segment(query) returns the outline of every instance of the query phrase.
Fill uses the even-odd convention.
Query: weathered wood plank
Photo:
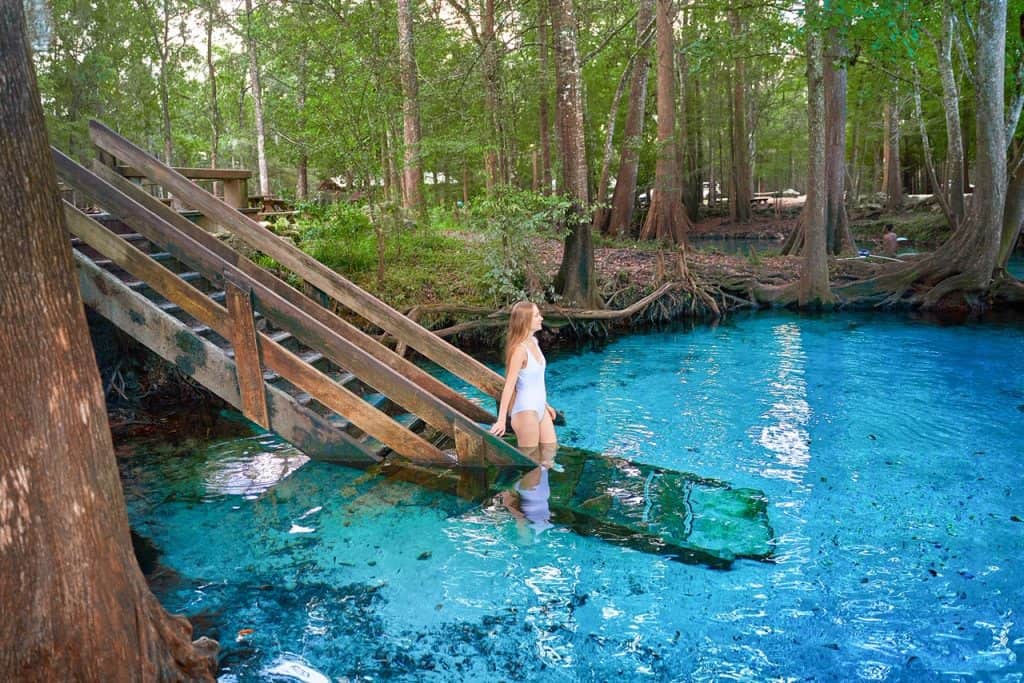
[[[65,215],[69,231],[141,281],[145,282],[167,299],[181,306],[184,311],[226,338],[230,338],[227,320],[227,312],[222,307],[171,271],[154,261],[146,254],[108,230],[72,205],[65,203]]]
[[[186,178],[193,180],[249,180],[252,176],[252,171],[245,169],[211,168],[199,167],[175,167],[175,171]],[[125,178],[141,178],[146,177],[144,173],[137,169],[130,166],[117,166],[116,171]]]
[[[458,456],[459,464],[463,466],[474,466],[478,467],[484,465],[486,460],[486,448],[482,438],[477,434],[472,433],[465,431],[459,427],[455,427],[455,438],[456,452]]]
[[[268,365],[297,387],[308,393],[327,407],[350,420],[353,424],[380,441],[400,455],[416,462],[450,467],[457,465],[438,448],[413,432],[408,430],[349,390],[339,385],[280,345],[271,343],[264,346],[264,357]]]
[[[249,289],[244,283],[237,283],[229,279],[226,283],[226,300],[230,327],[232,332],[230,338],[235,354],[235,360],[243,414],[249,419],[265,429],[271,429],[265,398],[263,375]]]
[[[257,282],[267,287],[351,342],[476,422],[491,423],[496,419],[493,413],[474,403],[422,369],[371,337],[229,247],[213,236],[155,198],[103,165],[93,164],[95,173],[149,210],[233,265]],[[341,364],[338,358],[330,358],[337,364]],[[204,272],[209,280],[212,273]]]
[[[85,304],[167,361],[173,364],[231,405],[239,407],[241,402],[233,361],[220,348],[196,335],[184,324],[159,310],[155,305],[97,266],[76,250],[74,256],[79,275],[79,285]],[[273,416],[275,432],[314,459],[357,465],[380,462],[381,458],[344,432],[334,427],[324,418],[298,404],[291,396],[274,387],[267,387],[268,410]]]
[[[443,367],[495,398],[499,397],[502,386],[502,378],[484,365],[454,347],[343,277],[250,219],[233,210],[216,198],[98,122],[90,121],[90,136],[95,145],[132,165],[152,180],[175,194],[188,196],[191,204],[254,248],[270,256],[311,284]]]
[[[488,458],[493,462],[526,466],[533,466],[517,450],[483,430],[474,422],[347,340],[333,333],[331,329],[260,283],[253,282],[253,293],[262,312],[279,326],[289,330],[301,341],[328,356],[341,359],[341,365],[365,382],[454,439],[454,427],[459,424],[464,430],[481,433],[488,446]],[[89,195],[141,234],[163,245],[174,255],[197,270],[242,275],[238,269],[187,235],[180,233],[170,224],[58,151],[53,149],[55,163],[62,178],[71,185]]]
[[[359,428],[410,460],[451,466],[451,460],[432,444],[398,424],[386,414],[365,402],[359,396],[340,386],[261,332],[260,343],[267,365],[330,409],[344,416]],[[65,209],[70,230],[84,240],[95,239],[90,244],[126,271],[149,284],[157,292],[188,310],[186,304],[192,308],[189,313],[225,338],[230,339],[232,333],[227,310],[178,278],[174,274],[67,203]],[[231,403],[241,408],[241,394],[235,383],[236,400]],[[89,224],[95,225],[95,231],[84,227]],[[179,301],[173,297],[183,295]],[[109,254],[103,250],[109,246]]]

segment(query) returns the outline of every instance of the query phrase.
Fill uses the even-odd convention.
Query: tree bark
[[[950,170],[948,192],[950,211],[955,223],[950,227],[955,230],[963,223],[966,213],[964,194],[964,150],[962,129],[959,110],[959,91],[952,65],[952,45],[955,28],[955,11],[950,0],[945,0],[943,4],[943,29],[941,39],[937,46],[938,68],[942,85],[947,138],[947,164]],[[937,188],[938,192],[947,193],[947,188]]]
[[[1024,224],[1024,164],[1018,164],[1013,176],[1008,185],[999,249],[996,262],[996,272],[1000,275],[1005,274],[1009,260],[1021,234],[1022,224]]]
[[[169,35],[171,18],[167,0],[163,0],[161,4],[162,9],[161,16],[162,21],[161,30],[157,38],[158,65],[159,63],[158,82],[160,99],[164,156],[165,164],[173,165],[173,141],[171,124],[169,86],[168,79],[170,43]]]
[[[922,145],[925,168],[934,193],[934,196],[941,207],[951,228],[955,231],[960,224],[960,222],[953,213],[948,197],[943,188],[936,173],[930,139],[923,113],[921,99],[920,76],[916,65],[912,65],[913,79],[913,96],[915,111],[915,116],[918,122]]]
[[[614,154],[614,147],[613,143],[620,102],[628,79],[633,70],[633,66],[636,56],[630,58],[620,78],[610,106],[605,127],[605,138],[602,154],[601,168],[597,188],[595,206],[592,222],[592,229],[603,233],[607,232],[608,220],[610,216],[610,207],[604,203],[608,192],[609,176],[612,155]]]
[[[900,112],[894,96],[892,100],[885,103],[883,111],[884,127],[883,164],[883,190],[887,197],[885,207],[889,211],[894,211],[900,209],[903,203],[903,189],[900,156]]]
[[[549,101],[549,53],[548,38],[549,12],[547,0],[541,0],[538,4],[538,46],[539,58],[538,63],[539,81],[538,123],[540,152],[540,186],[543,194],[550,194],[552,190],[552,170]]]
[[[826,154],[825,170],[826,176],[826,246],[828,254],[837,255],[845,253],[855,253],[856,248],[849,224],[845,201],[846,193],[847,60],[848,56],[845,47],[841,42],[836,28],[829,30],[829,49],[824,62]]]
[[[401,80],[403,100],[403,134],[404,148],[403,181],[403,208],[411,213],[420,213],[423,209],[422,184],[422,169],[420,161],[420,124],[418,94],[418,77],[413,42],[413,22],[411,0],[398,0],[398,42]]]
[[[674,42],[671,9],[671,0],[656,0],[657,105],[658,125],[658,147],[653,195],[645,222],[640,234],[640,238],[685,245],[686,234],[690,226],[689,218],[682,203],[676,156],[677,144],[675,125],[674,66]]]
[[[218,2],[211,0],[207,6],[206,27],[206,54],[207,80],[209,87],[209,98],[211,133],[211,168],[217,168],[219,160],[219,144],[222,122],[219,107],[217,91],[217,81],[215,65],[213,57],[213,30],[216,19],[216,14],[218,6]]]
[[[497,48],[497,36],[495,30],[495,0],[485,0],[481,20],[482,71],[487,119],[491,133],[490,142],[485,153],[485,164],[487,175],[487,189],[490,193],[497,187],[507,182],[502,170],[505,165],[502,155],[503,147],[503,133],[500,106],[499,58]]]
[[[742,56],[737,51],[732,72],[732,90],[730,104],[731,160],[730,169],[730,214],[733,221],[749,222],[751,215],[751,203],[752,199],[750,151],[747,128],[746,81],[746,64]],[[740,41],[744,32],[744,27],[738,11],[734,9],[728,12],[734,40]]]
[[[8,681],[147,681],[214,680],[216,644],[206,639],[191,643],[191,626],[185,618],[168,616],[147,587],[132,550],[126,510],[105,411],[103,395],[77,283],[27,42],[21,1],[0,2],[0,148],[0,199],[8,211],[0,254],[0,321],[5,333],[0,348],[0,398],[6,415],[0,430],[0,603],[5,611],[0,623],[0,679]]]
[[[256,134],[257,159],[260,189],[260,194],[266,196],[270,195],[269,174],[266,153],[266,141],[261,80],[256,39],[253,30],[253,13],[252,0],[245,0],[246,36],[250,83],[253,104]]]
[[[567,219],[568,234],[565,239],[563,257],[555,282],[556,291],[568,302],[587,308],[599,307],[601,302],[596,287],[592,238],[588,213],[589,202],[580,59],[577,44],[577,24],[573,0],[550,0],[554,45],[556,82],[556,109],[562,167],[562,188],[573,204]]]
[[[631,77],[629,105],[622,138],[619,165],[606,232],[621,237],[631,235],[636,192],[640,149],[642,145],[650,61],[645,43],[645,35],[652,20],[654,0],[640,0],[636,24],[636,35],[637,53]]]
[[[685,124],[683,128],[682,147],[684,151],[683,170],[684,205],[692,222],[698,220],[703,199],[702,152],[702,123],[700,113],[700,80],[696,77],[690,78],[688,59],[685,53],[680,53],[680,63],[681,115]]]
[[[303,201],[308,197],[308,155],[306,143],[306,102],[308,83],[308,60],[309,42],[303,37],[298,53],[296,104],[299,134],[299,154],[296,167],[296,200]],[[301,19],[306,20],[304,6],[300,4]]]
[[[800,307],[820,307],[835,301],[829,283],[826,235],[826,203],[827,199],[825,175],[826,157],[825,106],[823,63],[824,58],[820,33],[815,24],[818,20],[819,8],[817,0],[812,0],[806,4],[808,22],[807,63],[808,99],[808,172],[806,202],[803,213],[804,231],[803,263],[798,287],[797,300]]]

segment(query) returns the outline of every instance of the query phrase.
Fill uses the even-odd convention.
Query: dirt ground
[[[771,200],[779,205],[759,208],[749,223],[734,223],[726,216],[713,216],[696,223],[689,234],[694,238],[751,239],[766,240],[778,247],[794,227],[804,197]],[[783,283],[798,278],[799,259],[795,257],[759,256],[755,261],[745,255],[711,253],[690,247],[687,251],[687,264],[698,277],[713,278],[727,272],[733,275],[747,275],[758,278],[763,282]],[[657,280],[658,252],[642,244],[639,248],[627,247],[595,247],[595,265],[599,281],[607,293],[618,285],[632,284],[641,287],[649,287]],[[546,272],[552,275],[557,272],[562,258],[563,244],[555,240],[541,240],[536,243],[536,251]],[[677,255],[675,251],[662,251],[663,261],[667,274],[671,277],[677,267]]]

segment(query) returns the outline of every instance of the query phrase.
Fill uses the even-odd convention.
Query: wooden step
[[[273,332],[266,333],[269,338],[276,343],[281,344],[289,339],[293,338],[293,336],[290,332],[283,330],[277,330]],[[234,358],[235,352],[233,348],[224,349],[229,358]]]
[[[203,279],[201,274],[195,271],[187,271],[189,272],[178,273],[178,277],[187,282],[194,283]],[[126,280],[125,282],[132,290],[139,291],[149,286],[146,282],[135,279],[133,280]]]
[[[183,311],[179,305],[171,301],[163,300],[165,301],[159,302],[153,301],[163,311],[172,315]],[[216,291],[208,294],[208,297],[212,300],[219,303],[224,304],[226,299],[226,295],[224,291]],[[257,319],[260,317],[257,311],[254,315]]]
[[[356,379],[354,375],[347,372],[342,372],[338,377],[332,376],[334,374],[328,375],[340,385],[344,387]],[[301,392],[293,394],[293,396],[300,405],[308,406],[313,399],[307,392],[299,391]]]
[[[312,365],[326,357],[322,353],[312,350],[309,350],[295,354],[307,364]],[[274,382],[280,379],[280,375],[274,371],[269,369],[264,371],[263,376],[265,382]]]

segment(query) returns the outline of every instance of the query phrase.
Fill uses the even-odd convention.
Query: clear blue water
[[[423,680],[605,681],[610,680],[1020,680],[1024,675],[1024,565],[1019,561],[1024,535],[1024,325],[942,327],[904,318],[847,314],[816,318],[768,312],[709,327],[627,336],[592,351],[549,354],[551,402],[568,415],[559,435],[564,443],[764,490],[777,540],[774,564],[741,559],[728,572],[685,564],[576,534],[559,525],[537,534],[496,503],[478,505],[403,483],[385,482],[343,467],[314,463],[269,436],[144,451],[122,462],[132,525],[161,549],[165,571],[153,584],[168,609],[189,614],[225,648],[222,681]]]

